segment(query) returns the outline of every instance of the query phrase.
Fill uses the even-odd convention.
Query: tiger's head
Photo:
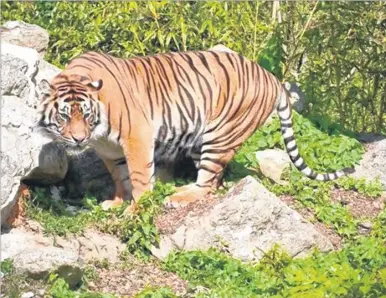
[[[90,140],[101,136],[105,134],[106,120],[104,114],[103,104],[99,101],[98,92],[102,88],[103,84],[102,80],[93,81],[88,77],[77,75],[67,75],[59,74],[50,83],[44,80],[39,85],[42,94],[42,98],[40,108],[40,119],[38,123],[38,127],[42,128],[46,134],[55,140],[61,141],[73,149],[84,149],[88,144]]]

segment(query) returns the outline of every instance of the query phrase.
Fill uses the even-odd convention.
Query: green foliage
[[[65,210],[63,202],[53,200],[47,192],[40,188],[35,189],[33,201],[27,203],[26,210],[29,217],[42,223],[45,233],[63,236],[70,234],[79,234],[87,228],[91,226],[96,228],[103,232],[113,234],[117,236],[123,241],[127,243],[127,251],[141,258],[149,258],[151,245],[157,243],[159,239],[159,235],[153,223],[154,217],[160,210],[161,203],[165,197],[173,193],[173,186],[157,182],[154,187],[154,191],[144,194],[139,201],[138,205],[139,211],[137,214],[131,214],[125,215],[124,212],[127,207],[127,203],[122,204],[120,207],[107,211],[103,211],[94,198],[89,197],[85,197],[82,202],[89,210],[82,210],[74,214],[69,213]]]
[[[14,270],[13,262],[12,259],[4,259],[4,260],[0,262],[0,271],[5,275],[7,275],[13,272]]]
[[[7,297],[12,298],[19,298],[25,289],[26,285],[29,286],[29,282],[26,276],[23,272],[19,272],[14,266],[13,260],[8,258],[0,262],[0,270],[3,275],[1,278],[1,293]],[[20,281],[25,280],[25,283],[21,284]]]
[[[246,264],[214,250],[182,252],[170,254],[165,263],[165,268],[176,273],[183,278],[189,281],[191,285],[200,285],[210,289],[211,293],[195,297],[375,297],[383,297],[386,290],[385,271],[386,249],[383,242],[373,238],[367,239],[363,238],[339,251],[328,254],[316,252],[311,256],[303,259],[292,259],[276,247],[266,254],[258,264]]]

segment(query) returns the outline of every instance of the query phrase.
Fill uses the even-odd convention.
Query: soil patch
[[[88,290],[106,293],[113,293],[125,297],[132,297],[143,289],[148,286],[153,287],[170,287],[178,296],[186,293],[188,283],[177,276],[176,274],[165,271],[159,268],[154,264],[137,264],[134,259],[134,264],[126,267],[120,266],[105,268],[95,268],[98,276],[97,279],[88,283]]]
[[[371,198],[354,191],[337,189],[332,192],[331,199],[334,201],[346,206],[351,213],[355,218],[374,218],[383,210],[385,203],[385,196],[383,195],[378,198]]]
[[[155,223],[156,227],[161,234],[173,234],[180,225],[183,220],[184,220],[188,213],[190,213],[194,215],[198,215],[203,213],[212,207],[217,201],[220,196],[216,195],[198,201],[190,204],[187,206],[174,209],[167,209],[165,208],[163,212],[155,218]]]

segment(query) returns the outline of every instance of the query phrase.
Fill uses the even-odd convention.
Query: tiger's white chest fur
[[[124,153],[122,147],[117,143],[113,142],[107,138],[105,137],[101,137],[99,138],[91,141],[91,147],[94,148],[98,155],[104,159],[115,160],[119,159],[124,158]]]

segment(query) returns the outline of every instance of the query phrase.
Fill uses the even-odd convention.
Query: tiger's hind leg
[[[165,206],[169,208],[176,208],[185,206],[191,203],[204,198],[208,195],[215,192],[221,180],[223,174],[223,170],[230,161],[234,155],[235,151],[234,149],[222,149],[207,143],[207,145],[203,146],[201,153],[200,160],[195,163],[198,168],[198,175],[196,183],[187,185],[179,188],[176,193],[165,199]]]

